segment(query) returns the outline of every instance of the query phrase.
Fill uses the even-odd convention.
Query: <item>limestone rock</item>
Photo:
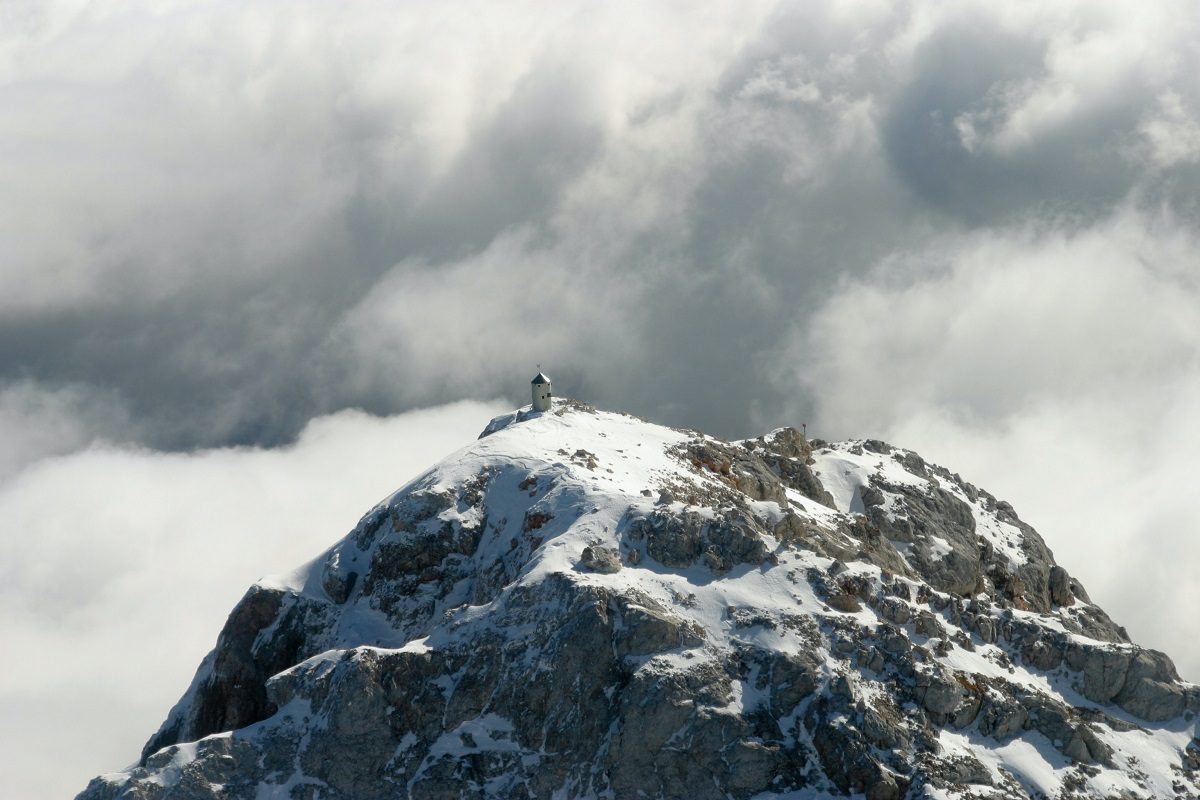
[[[252,587],[234,609],[187,691],[132,768],[95,779],[83,790],[82,800],[166,800],[467,798],[747,800],[766,796],[947,797],[1200,797],[1200,742],[1179,744],[1200,711],[1200,688],[1182,682],[1166,655],[1134,646],[1006,503],[918,455],[877,440],[818,445],[791,428],[733,443],[556,400],[550,414],[508,414],[489,425],[480,442],[438,465],[380,504],[304,572]],[[1170,759],[1131,760],[1148,747]]]

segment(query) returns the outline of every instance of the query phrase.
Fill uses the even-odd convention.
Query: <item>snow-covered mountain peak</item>
[[[1194,797],[1200,795],[1200,744],[1194,741],[1200,689],[1181,682],[1165,655],[1136,647],[1053,558],[1039,535],[1006,504],[914,453],[875,441],[812,444],[791,427],[736,443],[558,399],[546,413],[523,410],[492,420],[479,440],[438,464],[368,512],[345,538],[290,576],[261,581],[237,605],[211,654],[134,769],[95,779],[84,798],[663,797],[805,798],[865,794],[870,797]]]

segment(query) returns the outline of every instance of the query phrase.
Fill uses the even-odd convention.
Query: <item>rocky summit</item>
[[[492,420],[478,441],[429,470],[366,514],[346,537],[294,574],[257,583],[239,602],[186,692],[130,770],[94,778],[80,798],[286,798],[290,800],[400,798],[909,798],[1200,798],[1200,687],[1182,682],[1167,655],[1139,647],[1101,610],[1011,506],[914,453],[878,441],[810,442],[792,428],[733,443],[558,399],[547,412],[521,411]]]

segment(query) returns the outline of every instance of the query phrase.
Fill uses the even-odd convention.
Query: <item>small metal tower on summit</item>
[[[531,380],[532,404],[532,411],[545,411],[549,410],[551,406],[552,390],[550,379],[540,371],[540,364],[539,367],[539,373]]]

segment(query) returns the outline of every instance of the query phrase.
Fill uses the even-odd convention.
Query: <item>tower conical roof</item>
[[[540,372],[532,379],[531,384],[549,384],[552,382],[544,373]]]

